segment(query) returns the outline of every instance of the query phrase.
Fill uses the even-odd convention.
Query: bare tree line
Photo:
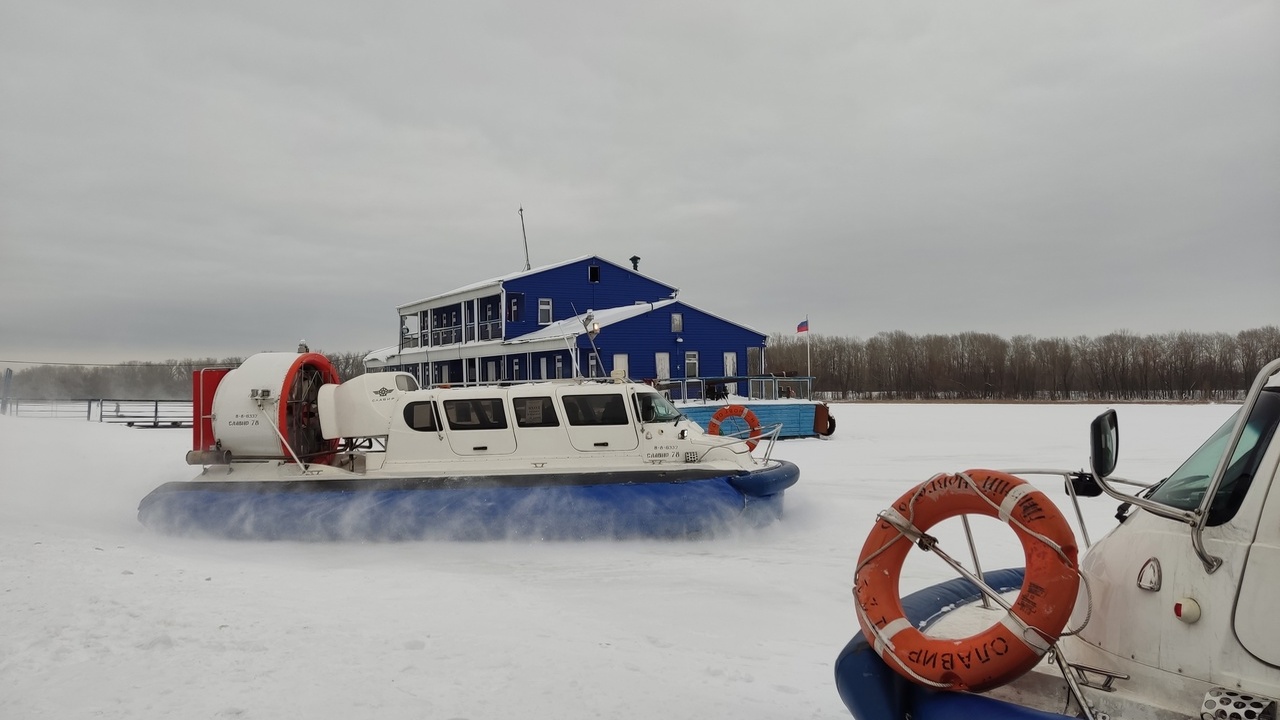
[[[900,331],[882,332],[869,339],[816,335],[806,340],[803,335],[773,335],[767,349],[767,364],[771,373],[806,374],[806,349],[811,355],[815,388],[820,396],[830,400],[883,399],[890,400],[1199,401],[1240,399],[1263,364],[1280,356],[1280,327],[1266,326],[1234,334],[1181,332],[1147,335],[1121,331],[1097,337],[1082,336],[1040,339],[1026,334],[1007,339],[994,334],[971,332],[948,335],[911,335]]]
[[[901,331],[882,332],[869,339],[819,335],[805,336],[774,334],[768,343],[767,365],[770,372],[805,375],[808,349],[818,396],[830,400],[1067,400],[1192,401],[1240,399],[1261,366],[1280,355],[1280,326],[1266,326],[1234,334],[1180,332],[1140,336],[1124,330],[1098,337],[1046,338],[1020,334],[1009,339],[989,333],[914,336]],[[192,373],[201,367],[236,367],[243,358],[165,360],[157,363],[135,362],[112,366],[35,366],[15,372],[10,397],[35,399],[190,399]],[[362,374],[366,351],[326,354],[343,379]]]
[[[155,362],[131,362],[118,365],[94,366],[40,365],[14,372],[10,393],[13,398],[54,400],[69,399],[132,399],[187,400],[191,399],[192,375],[196,370],[207,367],[237,367],[244,359],[232,357],[219,359],[208,358],[199,360],[190,359]],[[344,380],[364,373],[363,359],[370,351],[325,354]]]

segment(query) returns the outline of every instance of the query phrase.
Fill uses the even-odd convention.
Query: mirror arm
[[[1117,489],[1106,479],[1100,476],[1096,470],[1091,468],[1092,474],[1104,492],[1111,497],[1122,502],[1144,509],[1153,514],[1187,524],[1194,527],[1199,521],[1198,511],[1183,510],[1152,501],[1146,498],[1124,492]]]

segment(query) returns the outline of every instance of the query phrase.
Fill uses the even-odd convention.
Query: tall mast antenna
[[[522,236],[524,240],[524,246],[526,257],[525,271],[529,271],[531,268],[529,257],[527,238],[523,216],[523,209],[520,205],[519,211],[522,229]]]

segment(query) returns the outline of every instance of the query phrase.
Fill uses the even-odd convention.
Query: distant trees
[[[815,335],[808,338],[816,390],[827,399],[948,400],[1100,400],[1117,401],[1228,400],[1241,398],[1261,366],[1280,355],[1280,326],[1266,326],[1233,334],[1180,332],[1141,336],[1124,330],[1097,337],[1044,338],[1021,334],[1008,339],[989,333],[914,336],[901,331],[883,332],[868,339]],[[192,372],[201,367],[239,365],[241,357],[92,367],[70,366],[37,366],[14,373],[12,397],[49,399],[92,398],[149,399],[189,399]],[[767,373],[806,373],[806,340],[801,336],[776,334],[770,338],[764,361]],[[325,353],[344,380],[362,374],[365,352]],[[752,358],[752,371],[757,369],[758,358]]]
[[[156,363],[133,362],[107,366],[66,366],[42,365],[14,372],[10,395],[15,398],[36,399],[97,399],[102,398],[180,400],[190,399],[192,373],[204,367],[234,367],[242,363],[243,358],[201,359],[168,360]],[[369,352],[324,353],[344,380],[364,373],[363,359]]]
[[[1026,334],[1008,339],[989,333],[914,336],[900,331],[884,332],[867,339],[815,335],[809,338],[815,387],[827,399],[1011,400],[1227,400],[1241,397],[1263,364],[1280,356],[1280,327],[1268,326],[1232,334],[1180,332],[1141,336],[1124,330],[1097,337],[1082,336],[1040,339]],[[806,372],[806,345],[803,336],[775,334],[766,351],[766,369],[773,373]]]

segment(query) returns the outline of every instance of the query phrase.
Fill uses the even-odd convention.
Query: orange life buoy
[[[754,450],[761,436],[760,430],[761,426],[757,416],[747,407],[740,405],[728,405],[716,411],[708,423],[707,432],[712,435],[720,435],[720,425],[726,420],[732,417],[739,418],[750,428],[750,434],[745,440],[749,450]]]
[[[1075,537],[1064,517],[1048,497],[1020,477],[989,470],[970,470],[954,475],[938,475],[900,497],[891,508],[881,513],[860,554],[854,587],[859,621],[869,642],[887,664],[907,679],[934,687],[978,692],[1003,684],[1031,670],[1062,632],[1074,608],[1079,582]],[[922,534],[940,521],[964,514],[975,514],[998,518],[1013,528],[1025,552],[1025,578],[1016,601],[1001,620],[980,633],[963,638],[935,638],[924,634],[906,619],[899,593],[899,576],[913,541],[899,527],[912,526]]]

